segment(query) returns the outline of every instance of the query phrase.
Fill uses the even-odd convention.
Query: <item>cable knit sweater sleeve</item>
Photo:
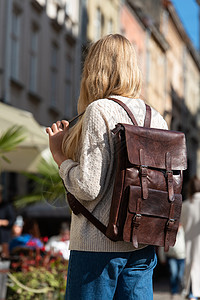
[[[61,164],[59,172],[61,177],[64,181],[66,187],[69,192],[74,195],[77,199],[82,200],[90,201],[96,199],[100,194],[105,184],[107,169],[109,165],[110,158],[109,135],[110,137],[109,131],[110,132],[108,125],[105,118],[103,109],[97,105],[93,102],[88,106],[84,115],[83,125],[82,130],[82,140],[79,147],[80,154],[80,158],[79,162],[74,162],[73,160],[69,159],[65,161]]]

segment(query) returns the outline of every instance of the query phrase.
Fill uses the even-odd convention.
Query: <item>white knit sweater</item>
[[[76,162],[70,159],[66,160],[61,164],[59,172],[62,179],[63,179],[67,189],[72,194],[104,224],[108,225],[109,211],[111,203],[114,180],[115,165],[114,164],[114,145],[111,131],[115,126],[119,122],[123,123],[132,124],[132,123],[125,110],[118,104],[113,101],[106,99],[100,99],[91,103],[87,108],[84,115],[82,134],[82,140],[80,143],[80,161]],[[70,250],[88,251],[109,252],[123,252],[135,250],[132,243],[122,242],[112,242],[106,237],[92,224],[81,214],[77,216],[72,213],[72,217],[70,235]],[[143,101],[139,99],[132,99],[119,96],[112,96],[121,100],[130,108],[134,115],[139,126],[143,126],[146,109]],[[167,129],[167,124],[160,114],[156,110],[152,109],[151,127],[158,128]]]

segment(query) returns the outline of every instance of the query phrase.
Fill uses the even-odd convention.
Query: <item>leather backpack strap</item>
[[[126,104],[121,101],[121,100],[114,98],[108,98],[106,99],[112,100],[117,103],[124,108],[128,115],[132,121],[134,125],[138,126],[137,122],[133,114]],[[151,107],[149,105],[145,104],[146,108],[146,112],[144,122],[144,127],[150,127],[151,119]]]
[[[67,200],[71,209],[75,215],[78,215],[80,213],[85,217],[98,229],[105,235],[106,235],[106,231],[107,227],[101,222],[87,209],[70,193],[68,192],[66,188],[63,180],[62,179],[67,195]]]
[[[114,98],[106,98],[113,101],[117,103],[125,109],[123,110],[125,110],[132,121],[134,125],[138,126],[137,122],[133,114],[126,104],[124,104],[121,100]]]
[[[151,107],[149,105],[145,104],[146,106],[146,113],[144,123],[144,127],[150,127],[151,121]]]
[[[106,235],[106,231],[107,227],[101,222],[87,209],[75,198],[72,194],[68,193],[67,198],[68,198],[68,202],[74,214],[76,214],[76,215],[80,213],[85,217],[98,229],[105,235]]]

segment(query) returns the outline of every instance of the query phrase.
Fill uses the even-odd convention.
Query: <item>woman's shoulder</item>
[[[165,129],[166,129],[167,131],[168,127],[167,123],[163,117],[157,110],[152,107],[151,106],[152,118],[151,127]]]
[[[132,109],[134,113],[134,108],[140,106],[143,110],[145,109],[145,105],[143,100],[139,99],[134,99],[126,97],[120,96],[111,96],[108,98],[101,98],[94,101],[88,105],[87,110],[88,111],[94,111],[99,109],[99,110],[103,109],[104,112],[108,111],[108,112],[118,109],[116,110],[120,109],[120,105],[114,101],[111,100],[114,99],[112,100],[116,99],[119,100],[125,104],[131,109]]]
[[[112,106],[114,102],[106,98],[101,98],[96,100],[95,100],[89,104],[86,110],[93,110],[101,108],[105,108],[110,107]]]
[[[97,118],[101,116],[107,117],[105,116],[112,114],[116,107],[115,105],[119,106],[118,105],[118,104],[106,98],[102,98],[94,101],[87,106],[85,113],[86,118],[89,117],[94,116]]]
[[[120,109],[120,108],[119,104],[111,100],[112,98],[116,98],[116,99],[121,101],[129,107],[133,113],[134,114],[144,118],[146,111],[145,101],[139,98],[134,99],[126,97],[120,96],[111,96],[110,99],[104,98],[103,98],[96,100],[89,104],[86,110],[86,115],[97,114],[101,113],[102,114],[106,116],[107,115],[109,116]],[[166,122],[162,116],[157,110],[152,107],[151,108],[151,127],[164,129],[168,129],[167,123]]]
[[[108,120],[113,111],[112,108],[113,107],[110,107],[107,99],[98,99],[89,104],[86,109],[84,115],[83,124],[83,128],[97,128],[95,129],[101,130],[101,127],[104,126],[105,122],[105,120]]]

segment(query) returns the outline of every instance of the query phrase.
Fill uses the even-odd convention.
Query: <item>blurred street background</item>
[[[67,269],[68,255],[63,249],[64,244],[55,246],[55,242],[66,242],[65,246],[68,247],[71,214],[65,199],[65,192],[59,177],[57,167],[52,160],[48,147],[48,138],[44,128],[59,120],[71,120],[77,113],[77,100],[79,95],[80,81],[83,63],[88,45],[108,33],[120,33],[127,37],[135,47],[143,77],[143,84],[141,98],[161,113],[170,129],[184,132],[186,136],[188,155],[188,169],[184,172],[183,191],[183,201],[187,196],[188,181],[195,175],[200,176],[200,0],[54,0],[0,0],[0,182],[3,201],[8,204],[11,210],[12,226],[16,224],[21,228],[25,226],[31,238],[26,245],[32,245],[32,251],[37,243],[42,242],[40,249],[42,253],[30,253],[23,249],[10,254],[7,248],[0,247],[1,256],[0,265],[0,299],[28,299],[26,292],[34,298],[39,283],[44,282],[40,287],[41,291],[41,299],[61,299],[64,294]],[[170,300],[169,277],[166,268],[159,264],[159,271],[154,277],[155,300]],[[56,263],[60,259],[64,261],[65,269],[58,270]],[[46,278],[40,278],[41,272],[36,273],[41,267],[46,269]],[[53,251],[53,259],[44,252],[47,248]],[[53,239],[54,249],[47,242],[53,237],[59,237]],[[22,276],[29,271],[31,277]],[[7,253],[7,260],[3,255],[4,249]],[[50,298],[44,298],[44,293],[48,294]],[[31,278],[35,271],[36,278]],[[63,276],[58,281],[58,274]],[[30,283],[28,292],[25,288]],[[52,270],[46,267],[51,264]]]

